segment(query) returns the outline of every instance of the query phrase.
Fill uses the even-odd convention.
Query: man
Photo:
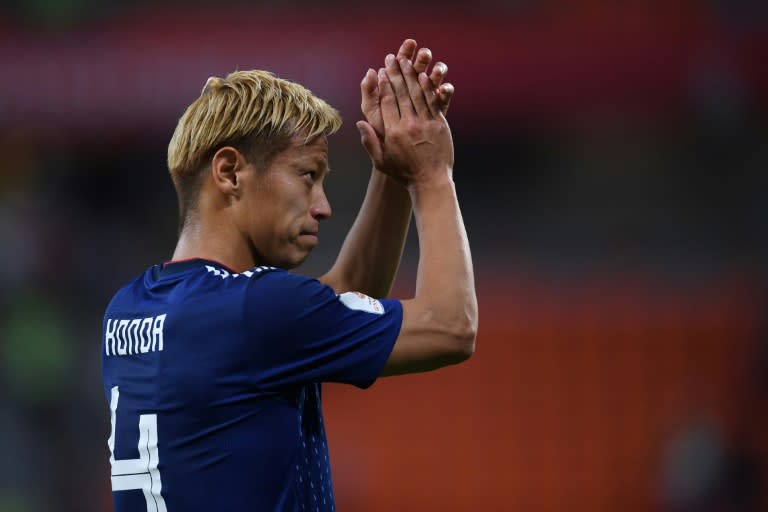
[[[427,77],[430,55],[406,39],[397,55],[388,55],[380,72],[368,71],[361,85],[366,120],[358,123],[362,142],[375,167],[363,207],[332,269],[318,281],[285,272],[301,263],[317,243],[319,223],[332,214],[322,186],[328,171],[326,138],[341,125],[337,112],[301,86],[258,71],[233,73],[224,79],[213,78],[181,118],[168,149],[169,168],[180,199],[181,231],[172,262],[154,266],[117,292],[105,314],[102,350],[104,387],[111,411],[112,430],[109,440],[113,496],[116,512],[159,511],[334,510],[329,458],[322,418],[320,383],[330,381],[368,387],[380,376],[426,371],[465,360],[473,353],[477,326],[477,309],[470,252],[452,180],[453,144],[444,113],[453,90],[441,82],[446,68],[441,64]],[[412,203],[419,235],[420,257],[415,298],[401,301],[371,298],[388,292],[399,261]]]

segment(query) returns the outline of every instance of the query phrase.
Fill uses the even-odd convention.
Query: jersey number
[[[158,442],[157,414],[141,414],[139,420],[139,438],[138,445],[139,459],[130,459],[116,460],[114,455],[116,418],[119,398],[119,388],[115,385],[111,390],[111,432],[108,442],[110,453],[112,492],[141,489],[145,498],[148,512],[167,512],[166,506],[161,493],[161,480],[158,468],[159,459]]]

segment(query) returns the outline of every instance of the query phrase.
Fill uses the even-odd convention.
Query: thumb
[[[381,143],[372,126],[367,121],[357,121],[356,126],[361,136],[361,143],[370,157],[374,165],[380,168],[383,160],[383,153]]]

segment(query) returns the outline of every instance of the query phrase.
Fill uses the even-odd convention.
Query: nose
[[[312,217],[318,220],[323,220],[329,218],[332,214],[331,206],[324,191],[321,187],[318,187],[317,192],[315,196],[310,209],[310,213]]]

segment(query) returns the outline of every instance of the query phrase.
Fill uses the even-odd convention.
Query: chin
[[[291,270],[296,268],[305,262],[309,255],[309,251],[305,253],[300,255],[296,255],[283,259],[278,263],[273,263],[269,265],[273,266],[287,270]]]
[[[270,266],[286,270],[292,270],[304,263],[311,252],[311,248],[297,247],[286,247],[281,251],[256,251],[253,246],[252,254],[253,258],[256,263],[255,266]]]

